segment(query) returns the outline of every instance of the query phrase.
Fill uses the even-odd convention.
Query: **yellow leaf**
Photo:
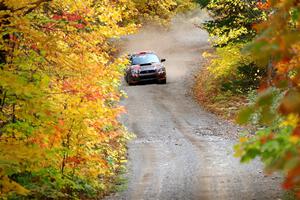
[[[289,141],[294,144],[297,144],[300,140],[300,138],[297,136],[293,135],[289,137]]]
[[[289,114],[285,120],[280,124],[280,127],[283,127],[290,126],[294,128],[296,127],[299,121],[299,116],[295,114],[291,113],[293,114]]]
[[[244,143],[248,141],[248,138],[244,137],[242,137],[239,139],[240,143]]]

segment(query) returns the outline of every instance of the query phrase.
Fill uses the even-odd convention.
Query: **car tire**
[[[129,78],[128,77],[128,81],[127,82],[129,86],[137,85],[135,83],[131,82]]]
[[[125,78],[126,81],[129,86],[132,85],[133,85],[130,81],[130,79],[128,75],[126,75]]]
[[[164,80],[159,80],[159,84],[166,84],[167,83],[166,79],[162,79]]]

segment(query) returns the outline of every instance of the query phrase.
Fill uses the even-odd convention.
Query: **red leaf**
[[[290,178],[288,178],[283,182],[282,187],[287,190],[292,189],[294,185],[292,179]]]
[[[66,17],[68,21],[78,21],[82,19],[82,17],[80,15],[76,14],[65,14]]]
[[[17,41],[17,37],[13,34],[9,34],[9,39],[12,41],[16,42]]]
[[[300,126],[299,126],[295,128],[293,132],[293,135],[298,136],[300,136]]]
[[[37,51],[38,49],[36,44],[32,44],[31,46],[31,50],[32,49]]]
[[[60,119],[59,118],[58,122],[60,126],[64,126],[64,120]]]
[[[77,24],[74,26],[78,29],[84,29],[85,27],[85,25],[84,25],[80,23],[81,24]]]
[[[269,88],[269,86],[267,82],[262,82],[257,90],[260,94],[261,93],[265,91]]]
[[[57,20],[61,20],[62,18],[62,16],[60,15],[53,15],[52,19]]]
[[[257,4],[257,7],[262,10],[266,10],[270,8],[271,6],[271,4],[269,0],[266,1],[265,3],[260,0]]]

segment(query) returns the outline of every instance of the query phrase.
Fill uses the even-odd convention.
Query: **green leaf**
[[[291,17],[293,22],[297,22],[299,18],[300,13],[299,8],[295,8],[293,9],[292,9],[291,13]]]
[[[237,121],[237,123],[241,124],[245,124],[249,122],[251,119],[251,117],[255,110],[254,111],[254,107],[248,107],[246,108],[241,111],[240,112],[238,115],[238,117],[236,121]]]
[[[241,158],[241,162],[244,163],[246,163],[252,160],[257,156],[261,153],[260,152],[259,150],[255,148],[250,148],[252,149],[248,149],[246,154]]]
[[[261,96],[260,94],[258,98],[257,105],[258,107],[262,107],[266,106],[268,107],[272,106],[272,104],[274,101],[275,97],[275,93],[273,91],[269,90],[267,90],[267,91],[261,94]]]

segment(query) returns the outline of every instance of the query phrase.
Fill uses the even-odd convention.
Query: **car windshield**
[[[132,61],[132,65],[138,65],[152,63],[156,63],[160,62],[158,57],[154,54],[142,54],[140,55],[134,55],[131,60]]]

